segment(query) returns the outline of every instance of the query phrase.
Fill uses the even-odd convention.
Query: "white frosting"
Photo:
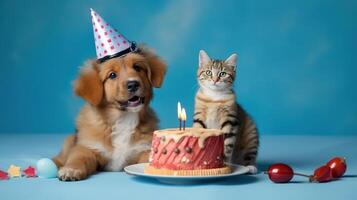
[[[223,134],[224,133],[220,130],[216,129],[192,128],[187,128],[184,130],[174,129],[170,129],[158,130],[153,133],[158,137],[163,137],[162,142],[167,143],[171,140],[173,140],[177,142],[183,137],[188,136],[197,137],[198,139],[198,143],[200,148],[204,148],[204,143],[207,138],[213,136],[218,136]]]

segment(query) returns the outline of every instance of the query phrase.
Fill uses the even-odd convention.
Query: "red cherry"
[[[314,171],[314,175],[310,177],[310,182],[327,182],[332,180],[333,178],[332,174],[332,170],[327,166],[325,165],[318,168]]]
[[[276,183],[286,183],[290,181],[293,177],[294,173],[292,168],[289,166],[285,164],[281,163],[277,163],[270,166],[267,172],[269,176],[270,180],[271,180]]]
[[[326,164],[326,165],[331,168],[333,178],[338,178],[342,177],[345,172],[347,167],[346,163],[345,158],[340,157],[336,157],[332,159]]]

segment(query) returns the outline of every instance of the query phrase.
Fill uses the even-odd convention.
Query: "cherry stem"
[[[310,178],[311,176],[305,174],[299,173],[295,173],[294,171],[294,175],[296,175],[305,177]],[[267,171],[263,171],[264,174],[269,174],[269,172]]]
[[[294,175],[296,175],[310,178],[311,176],[305,174],[299,173],[294,173]]]

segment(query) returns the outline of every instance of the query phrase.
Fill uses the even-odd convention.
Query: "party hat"
[[[98,61],[103,62],[109,59],[122,56],[128,53],[136,51],[137,49],[135,42],[132,42],[126,39],[123,35],[119,33],[117,29],[112,28],[99,14],[92,9],[91,9],[91,15],[93,26],[94,37],[97,57]]]

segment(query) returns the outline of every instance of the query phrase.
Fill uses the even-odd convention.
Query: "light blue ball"
[[[53,178],[57,177],[58,168],[57,167],[55,163],[50,159],[46,158],[41,158],[37,163],[37,175],[41,178]]]

